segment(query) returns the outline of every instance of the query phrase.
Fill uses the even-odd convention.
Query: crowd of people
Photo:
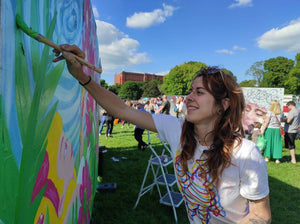
[[[251,138],[253,142],[257,143],[258,137],[261,135],[265,138],[266,144],[262,152],[265,158],[265,161],[268,162],[272,159],[274,159],[276,164],[279,164],[282,157],[283,140],[285,148],[289,149],[291,157],[290,163],[296,164],[295,148],[295,144],[296,136],[298,132],[299,124],[299,112],[294,101],[289,101],[286,105],[289,111],[286,116],[284,114],[281,109],[281,105],[277,100],[273,100],[267,113],[262,113],[260,119],[254,122],[253,129],[251,133]],[[281,123],[284,123],[284,127],[282,127]]]
[[[162,98],[158,97],[154,97],[149,100],[145,100],[141,99],[140,101],[128,100],[123,101],[127,106],[141,111],[146,112],[153,114],[170,114],[171,103],[168,99],[167,95],[163,95]],[[106,132],[105,136],[107,140],[109,136],[112,137],[113,126],[117,119],[121,124],[123,129],[126,124],[128,129],[130,127],[130,123],[125,120],[120,120],[107,113],[106,109],[102,109],[100,115],[99,122],[100,120],[99,137],[102,133],[104,126],[106,126]],[[143,140],[144,128],[138,126],[134,126],[134,137],[138,143],[138,150],[144,151],[148,145]],[[174,107],[174,112],[176,113],[176,117],[182,118],[186,117],[185,116],[186,109],[184,96],[179,96],[176,100]]]

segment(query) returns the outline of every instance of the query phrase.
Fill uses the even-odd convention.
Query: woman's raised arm
[[[118,96],[113,93],[102,87],[97,83],[90,79],[83,71],[82,66],[70,52],[74,53],[80,57],[84,58],[84,53],[75,45],[62,44],[61,47],[64,50],[60,56],[60,52],[53,50],[57,57],[52,61],[55,62],[66,59],[68,69],[74,78],[76,78],[93,97],[100,106],[104,108],[107,112],[115,117],[120,119],[125,120],[138,126],[157,133],[154,122],[150,113],[146,113],[132,108],[126,105]]]

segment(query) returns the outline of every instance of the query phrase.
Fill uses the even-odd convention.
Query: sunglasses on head
[[[224,82],[225,82],[224,79],[223,71],[221,69],[217,68],[212,68],[208,70],[207,69],[207,74],[212,75],[220,75],[223,81]]]

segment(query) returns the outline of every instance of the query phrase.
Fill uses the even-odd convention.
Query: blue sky
[[[163,75],[167,74],[172,68],[185,62],[194,61],[202,62],[211,66],[216,65],[231,70],[239,81],[252,79],[251,75],[246,77],[245,73],[255,62],[283,56],[294,60],[296,55],[300,50],[300,0],[91,0],[96,21],[99,46],[99,53],[103,70],[101,77],[110,85],[114,84],[114,74],[122,71],[147,73]]]

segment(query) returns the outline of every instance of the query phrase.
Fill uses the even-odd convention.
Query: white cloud
[[[160,75],[164,76],[168,74],[170,71],[170,70],[166,71],[162,71],[154,74],[159,75]]]
[[[164,23],[167,17],[169,17],[173,15],[173,10],[174,12],[177,8],[174,7],[169,5],[163,4],[163,9],[156,9],[151,12],[143,12],[135,13],[131,16],[126,18],[126,25],[127,27],[136,28],[148,28],[148,27],[162,23]]]
[[[250,7],[254,4],[252,4],[252,0],[235,0],[236,3],[231,4],[229,7],[229,8],[242,7]]]
[[[246,50],[246,48],[237,46],[236,44],[234,47],[233,45],[233,50],[237,51],[238,50]]]
[[[216,50],[217,53],[231,54],[231,55],[236,53],[236,51],[246,50],[246,48],[235,45],[234,45],[232,50],[226,49],[224,49]]]
[[[258,46],[261,48],[272,51],[277,51],[282,50],[290,52],[295,52],[300,51],[300,18],[296,20],[291,21],[288,25],[282,28],[274,28],[268,31],[258,38],[257,39]]]
[[[97,30],[97,35],[99,43],[99,53],[103,69],[104,70],[122,69],[134,65],[151,62],[146,52],[140,53],[137,52],[140,45],[138,41],[134,39],[130,38],[125,34],[117,29],[114,25],[102,21],[96,20]]]
[[[96,19],[99,18],[99,13],[96,7],[94,6],[93,5],[92,9],[94,16]]]
[[[216,50],[217,53],[221,53],[230,54],[234,54],[234,51],[233,51],[226,49],[219,49],[221,50]]]

